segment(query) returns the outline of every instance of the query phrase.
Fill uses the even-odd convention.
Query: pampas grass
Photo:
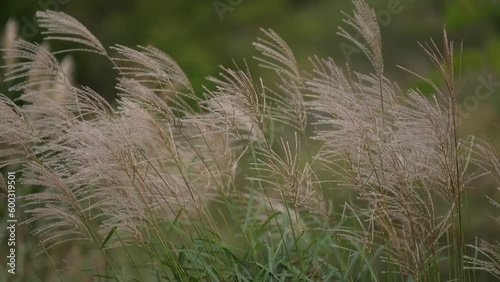
[[[47,41],[60,40],[76,44],[68,49],[51,51],[48,43],[38,44],[16,39],[15,25],[10,22],[4,42],[5,80],[10,86],[9,91],[20,93],[19,104],[4,96],[0,97],[0,167],[20,167],[24,185],[42,187],[41,191],[23,196],[27,224],[35,227],[33,233],[49,256],[52,248],[77,240],[90,243],[99,253],[107,268],[94,269],[93,277],[106,277],[121,281],[139,280],[214,281],[437,281],[442,279],[473,280],[476,271],[486,271],[498,278],[500,274],[498,242],[468,245],[464,236],[464,199],[471,181],[479,177],[500,177],[499,153],[491,144],[473,137],[463,139],[459,131],[453,44],[444,32],[443,51],[432,41],[422,48],[441,73],[444,83],[418,76],[432,86],[433,94],[429,96],[416,89],[403,90],[385,74],[380,31],[374,11],[362,0],[352,0],[355,7],[337,33],[360,48],[374,68],[372,73],[361,73],[346,69],[330,58],[311,58],[312,70],[306,73],[300,70],[291,48],[272,30],[262,30],[263,34],[254,44],[260,66],[275,72],[278,82],[271,86],[255,75],[245,62],[229,67],[221,66],[219,75],[208,78],[204,93],[195,93],[187,76],[173,59],[154,47],[140,45],[135,49],[120,45],[106,48],[77,20],[61,12],[37,12],[37,18]],[[119,96],[114,107],[92,89],[73,84],[70,56],[59,63],[58,55],[88,51],[109,60],[118,73],[116,87]],[[351,192],[354,198],[347,200],[335,196],[339,190]],[[284,134],[276,134],[275,128],[284,128]],[[119,258],[113,255],[117,250],[125,254]],[[320,150],[310,144],[321,144]]]

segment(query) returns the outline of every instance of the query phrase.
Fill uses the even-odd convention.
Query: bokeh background
[[[175,0],[85,0],[2,0],[0,12],[0,32],[9,18],[15,18],[20,24],[20,36],[28,40],[40,42],[42,38],[34,17],[36,11],[50,9],[64,12],[79,20],[106,46],[120,44],[132,47],[139,45],[152,45],[172,56],[184,70],[190,79],[196,91],[203,92],[203,85],[210,86],[205,77],[218,74],[218,65],[232,66],[233,61],[241,65],[246,58],[256,77],[261,75],[265,81],[269,74],[257,68],[257,63],[252,57],[257,55],[251,44],[261,35],[260,28],[271,28],[287,41],[294,51],[300,66],[307,71],[310,67],[308,59],[313,56],[331,57],[340,63],[349,63],[350,68],[362,72],[371,72],[369,64],[359,52],[337,35],[337,27],[342,24],[342,11],[351,12],[352,6],[349,0],[214,0],[195,1]],[[418,44],[433,38],[441,47],[443,27],[447,29],[449,38],[455,41],[457,56],[462,48],[462,66],[461,70],[462,104],[466,112],[462,121],[463,135],[473,134],[500,140],[500,24],[500,0],[367,0],[378,13],[382,33],[387,76],[398,82],[401,88],[418,87],[424,92],[432,90],[419,79],[398,67],[402,66],[439,81],[439,75]],[[88,54],[74,54],[76,83],[89,86],[112,102],[117,92],[114,88],[116,73],[109,62]],[[19,227],[18,265],[20,274],[17,281],[50,281],[57,278],[49,272],[54,268],[43,253],[35,257],[41,251],[36,240],[29,235],[29,226]],[[469,228],[485,238],[495,239],[500,237],[499,228],[491,224],[492,209],[486,204],[485,195],[499,198],[490,183],[478,182],[469,194],[469,205],[467,212],[471,214]],[[60,267],[75,268],[83,264],[84,249],[71,248],[56,250],[55,260],[64,259],[68,263]],[[6,246],[4,232],[0,232],[0,262],[4,266]],[[5,231],[5,201],[0,202],[0,228]],[[15,98],[16,93],[7,93],[7,86],[0,81],[0,91]],[[481,84],[483,92],[478,97],[476,90]]]
[[[341,11],[351,12],[352,6],[349,0],[216,0],[194,1],[170,0],[166,1],[148,0],[99,1],[95,0],[24,0],[8,1],[4,0],[0,12],[0,28],[13,16],[21,25],[20,34],[26,39],[40,41],[41,37],[34,17],[37,10],[51,9],[66,12],[81,21],[106,46],[121,44],[132,47],[138,45],[152,45],[172,56],[186,72],[197,90],[201,91],[206,77],[217,73],[219,65],[231,65],[233,59],[240,63],[245,57],[252,66],[255,53],[251,44],[261,33],[258,28],[271,28],[283,37],[293,49],[300,64],[305,68],[309,67],[308,58],[314,55],[321,57],[329,56],[340,62],[348,62],[357,70],[369,72],[368,65],[361,54],[351,49],[349,44],[336,35],[337,29],[343,18]],[[500,0],[368,0],[376,11],[382,26],[386,67],[389,77],[399,82],[402,88],[417,86],[425,87],[418,79],[399,69],[397,65],[407,67],[419,73],[435,77],[437,74],[417,43],[427,41],[432,38],[441,44],[442,30],[446,25],[450,38],[455,40],[458,50],[463,42],[463,59],[464,97],[478,85],[478,75],[491,76],[493,81],[500,81]],[[113,89],[115,73],[109,71],[110,63],[85,54],[76,54],[77,69],[76,74],[77,82],[89,86],[111,100],[117,92]],[[495,114],[494,104],[498,104],[497,95],[492,95],[491,99],[483,103],[473,117],[481,120],[466,128],[476,132],[483,130],[479,126],[493,126],[492,118]]]

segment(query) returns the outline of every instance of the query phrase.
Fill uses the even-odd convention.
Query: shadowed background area
[[[106,46],[117,44],[129,46],[152,45],[172,56],[187,74],[196,90],[200,92],[207,76],[217,74],[219,65],[231,66],[233,58],[239,65],[245,57],[251,66],[256,64],[252,58],[255,54],[251,44],[260,34],[259,28],[271,28],[283,37],[293,49],[302,68],[309,68],[308,58],[315,55],[334,58],[338,62],[350,62],[353,69],[361,70],[369,66],[360,51],[335,34],[342,19],[341,11],[349,12],[352,8],[348,0],[332,1],[319,0],[237,1],[221,0],[192,2],[147,0],[143,1],[88,1],[54,0],[22,1],[7,1],[0,12],[0,27],[12,16],[20,22],[20,36],[30,40],[41,41],[40,31],[36,25],[35,11],[48,9],[66,12],[80,21]],[[429,74],[434,70],[417,42],[424,42],[432,38],[440,42],[442,28],[446,26],[450,37],[459,45],[463,39],[463,67],[464,89],[462,98],[473,95],[476,87],[481,84],[477,76],[491,77],[492,81],[500,81],[500,36],[500,3],[496,0],[423,1],[399,0],[368,1],[376,10],[382,30],[386,69],[390,77],[399,82],[403,88],[410,86],[426,87],[421,81],[398,68],[398,64],[422,74]],[[116,73],[108,72],[109,62],[83,54],[76,54],[76,78],[77,82],[91,87],[110,101],[115,95],[112,79]],[[464,128],[474,133],[483,132],[483,126],[492,131],[498,112],[499,95],[490,95],[486,101],[467,100],[469,109]]]
[[[338,26],[343,24],[340,11],[350,12],[353,6],[349,0],[278,0],[272,1],[256,0],[161,1],[155,0],[89,1],[65,0],[43,0],[37,1],[18,0],[4,2],[0,13],[0,26],[2,33],[9,18],[18,20],[20,37],[30,41],[40,42],[41,34],[35,20],[35,12],[39,10],[53,10],[65,12],[79,20],[106,46],[117,44],[133,47],[137,45],[154,46],[172,56],[188,76],[196,92],[203,93],[203,85],[211,86],[205,77],[218,74],[218,65],[233,66],[233,61],[241,66],[245,57],[256,76],[268,77],[269,73],[255,67],[259,64],[252,58],[257,54],[251,44],[262,35],[259,28],[271,28],[285,40],[293,50],[302,69],[310,70],[309,58],[315,55],[322,57],[331,57],[340,64],[349,63],[350,68],[364,72],[371,71],[371,66],[358,49],[337,35]],[[399,82],[401,88],[418,87],[425,92],[430,92],[431,88],[419,79],[398,67],[402,66],[439,81],[439,74],[417,43],[433,38],[438,46],[442,46],[442,29],[446,26],[449,38],[455,41],[457,54],[456,59],[461,61],[462,95],[462,133],[499,138],[500,102],[500,0],[494,0],[378,0],[367,2],[376,10],[381,26],[383,48],[387,77]],[[73,55],[76,63],[75,77],[76,83],[89,86],[111,102],[118,91],[114,89],[116,72],[110,72],[111,64],[97,56],[77,53]],[[483,203],[485,193],[475,194],[473,190],[469,195],[469,212],[477,214],[467,223],[486,237],[495,238],[499,233],[490,226],[489,207],[478,203]],[[18,240],[27,242],[17,250],[21,253],[40,253],[36,241],[27,234],[29,227],[22,227]],[[25,269],[36,271],[51,270],[50,266],[38,266],[39,262],[21,259],[20,263]],[[76,248],[60,256],[76,258],[81,251]],[[8,86],[1,82],[0,92],[12,96],[17,94],[6,91]],[[5,208],[1,203],[0,217],[5,217]],[[5,248],[4,238],[1,239],[0,251]],[[48,279],[56,279],[50,275],[40,274]],[[482,189],[483,183],[478,183],[477,191]],[[458,56],[463,41],[462,57]],[[71,262],[74,267],[79,262]]]

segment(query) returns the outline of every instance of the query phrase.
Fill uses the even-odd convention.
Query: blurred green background
[[[201,92],[203,84],[207,85],[205,77],[218,74],[218,65],[231,66],[233,58],[240,66],[246,57],[255,75],[267,78],[268,74],[256,68],[256,62],[251,58],[256,55],[251,43],[262,34],[258,28],[272,28],[291,46],[302,68],[307,71],[310,66],[307,58],[317,55],[321,57],[331,57],[341,64],[349,62],[352,69],[362,72],[371,72],[370,67],[365,59],[344,40],[336,35],[338,26],[342,24],[342,11],[350,13],[352,6],[350,0],[216,0],[194,1],[172,0],[165,1],[153,0],[89,0],[85,1],[69,0],[11,0],[2,2],[0,13],[0,27],[2,31],[8,18],[14,18],[20,23],[20,36],[30,41],[40,42],[42,37],[34,19],[35,11],[48,9],[62,11],[78,19],[106,46],[120,44],[132,47],[139,45],[152,45],[172,56],[186,72],[196,91]],[[442,47],[442,28],[446,26],[449,38],[455,41],[457,59],[463,41],[461,77],[462,102],[467,116],[462,121],[463,134],[499,137],[500,105],[500,0],[367,0],[378,14],[381,25],[387,74],[389,78],[399,82],[401,88],[418,87],[427,92],[430,88],[414,76],[398,68],[400,65],[439,81],[439,75],[417,43],[433,39]],[[109,100],[115,99],[117,92],[114,88],[116,71],[110,71],[113,65],[99,56],[86,54],[75,54],[77,84],[88,85]],[[498,227],[491,226],[491,208],[485,204],[485,194],[495,197],[493,189],[483,189],[483,183],[479,183],[474,192],[469,194],[471,218],[470,227],[489,238],[498,236]],[[40,251],[21,229],[18,240],[30,241],[24,247],[29,254],[30,248]],[[76,258],[81,250],[68,249],[66,255]],[[481,84],[487,93],[478,98],[476,90]],[[42,267],[28,259],[34,270],[41,271]],[[7,93],[6,85],[1,85],[0,92]],[[5,248],[4,238],[0,238],[1,243],[0,250]],[[0,263],[4,263],[3,254]],[[3,208],[0,217],[4,215]]]
[[[350,62],[357,70],[368,71],[366,61],[361,54],[351,49],[348,43],[335,34],[343,17],[340,11],[350,12],[352,5],[349,0],[276,0],[272,1],[252,0],[161,1],[155,0],[91,1],[61,0],[17,1],[4,1],[0,13],[0,27],[11,17],[17,18],[21,27],[20,33],[26,39],[40,41],[41,37],[34,18],[35,11],[48,9],[66,12],[79,20],[107,46],[121,44],[132,47],[136,45],[152,45],[172,56],[186,72],[196,90],[201,91],[207,76],[217,74],[218,65],[231,65],[234,58],[239,63],[246,57],[252,67],[255,62],[252,58],[255,54],[251,44],[261,34],[259,28],[272,28],[286,40],[293,49],[301,65],[307,70],[309,57],[315,55],[322,57],[330,56],[338,62]],[[397,68],[401,65],[437,79],[437,74],[417,43],[433,38],[440,44],[444,25],[448,30],[450,38],[455,40],[458,48],[463,40],[463,59],[464,97],[473,92],[479,83],[477,75],[492,76],[493,81],[500,81],[500,0],[378,0],[368,2],[374,7],[381,22],[387,73],[389,77],[399,82],[402,88],[417,86],[426,87],[413,76]],[[85,54],[76,54],[77,68],[76,72],[77,82],[89,86],[110,100],[114,97],[114,72],[108,70],[112,65],[98,57]],[[488,131],[493,131],[498,109],[499,95],[492,95],[478,107],[470,101],[474,114],[464,124],[465,129],[477,134],[483,131],[482,126],[488,126]]]

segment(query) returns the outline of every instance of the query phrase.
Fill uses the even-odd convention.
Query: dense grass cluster
[[[263,30],[263,37],[254,42],[260,66],[276,73],[276,84],[270,85],[253,77],[246,62],[222,68],[217,77],[211,77],[204,93],[195,93],[189,80],[174,60],[159,50],[149,46],[133,48],[117,45],[107,49],[78,21],[61,12],[38,12],[37,18],[46,40],[71,42],[75,47],[50,52],[47,44],[29,43],[9,33],[5,42],[5,81],[12,93],[21,95],[16,104],[6,96],[0,95],[0,168],[19,169],[24,184],[41,188],[36,192],[24,196],[27,224],[34,226],[34,233],[49,258],[51,249],[74,240],[84,240],[99,252],[104,264],[90,269],[89,277],[129,281],[433,281],[445,280],[474,281],[483,271],[500,280],[500,246],[498,242],[472,241],[465,238],[463,208],[471,181],[480,177],[491,177],[500,186],[500,151],[493,144],[473,137],[461,138],[457,107],[459,94],[453,45],[445,33],[441,49],[432,41],[422,47],[441,74],[442,83],[422,77],[434,90],[432,96],[415,89],[403,91],[385,75],[380,31],[374,11],[362,0],[353,0],[355,7],[337,33],[361,49],[373,67],[369,73],[356,72],[330,59],[311,58],[312,70],[301,71],[289,46],[273,30]],[[90,88],[74,85],[70,72],[72,63],[65,57],[60,63],[57,58],[73,52],[88,52],[110,61],[118,75],[116,86],[120,97],[111,104]],[[64,274],[55,264],[54,270],[62,281]]]

